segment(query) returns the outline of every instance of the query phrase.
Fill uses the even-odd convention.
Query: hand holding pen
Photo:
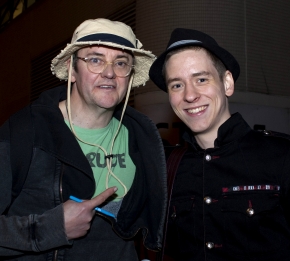
[[[98,207],[93,208],[98,212],[108,216],[110,216],[114,218],[116,218],[114,214],[110,212],[105,210]],[[74,201],[80,203],[84,201],[80,199],[75,197],[76,196],[70,196],[69,198]]]
[[[66,201],[63,205],[64,211],[64,220],[65,230],[68,240],[80,237],[85,235],[90,228],[92,218],[95,214],[95,210],[96,206],[102,204],[105,200],[111,196],[117,191],[117,187],[113,187],[106,190],[97,196],[89,200],[83,201],[79,203],[71,200]]]

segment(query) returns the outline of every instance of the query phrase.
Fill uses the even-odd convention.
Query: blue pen
[[[99,212],[108,216],[110,216],[114,218],[116,218],[116,216],[112,213],[102,209],[98,207],[96,207],[95,210]],[[82,202],[82,200],[73,196],[70,196],[69,198],[74,201],[80,203]]]

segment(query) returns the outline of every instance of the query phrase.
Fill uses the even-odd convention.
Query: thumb
[[[111,196],[117,191],[117,187],[112,187],[107,189],[95,197],[90,200],[86,201],[90,206],[91,209],[93,209],[104,202],[105,200]]]

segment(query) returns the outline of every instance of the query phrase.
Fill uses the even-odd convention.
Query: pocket
[[[285,235],[285,229],[289,229],[280,204],[280,197],[279,192],[271,192],[259,191],[257,192],[244,192],[224,193],[222,205],[222,210],[224,219],[224,228],[225,232],[224,247],[230,251],[242,254],[248,253],[257,254],[263,254],[276,251],[281,248],[283,237],[280,235]],[[288,241],[285,237],[285,242]]]
[[[195,244],[195,196],[190,196],[188,197],[182,197],[171,200],[169,212],[169,220],[168,233],[167,237],[170,241],[168,245],[169,247],[176,248],[177,245],[180,253],[184,253],[189,251],[193,251]]]

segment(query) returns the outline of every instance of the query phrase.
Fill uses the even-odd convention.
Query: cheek
[[[176,108],[177,109],[178,109],[179,99],[180,98],[176,95],[169,95],[169,101],[172,107]]]
[[[81,85],[87,86],[89,85],[93,85],[95,81],[96,81],[99,76],[98,74],[93,74],[85,72],[80,73],[76,74],[75,79],[76,77],[76,82],[77,82]]]
[[[123,79],[122,83],[124,87],[125,90],[126,88],[126,91],[129,87],[130,79],[130,77],[125,77],[127,78],[121,78],[122,81]],[[131,88],[132,90],[132,87]]]
[[[221,104],[224,104],[225,103],[227,98],[226,99],[226,95],[224,91],[219,92],[216,96],[217,96],[217,102]]]
[[[225,97],[226,97],[225,92],[223,89],[219,88],[215,87],[217,88],[208,89],[205,95],[209,97],[211,97],[212,100],[214,100],[219,103],[223,101]]]
[[[169,96],[169,102],[172,108],[174,109],[175,105],[174,100],[173,98]]]
[[[118,83],[119,91],[120,95],[125,96],[126,93],[128,88],[129,88],[129,79],[125,78],[120,78],[119,82]],[[132,86],[131,89],[132,91]]]

